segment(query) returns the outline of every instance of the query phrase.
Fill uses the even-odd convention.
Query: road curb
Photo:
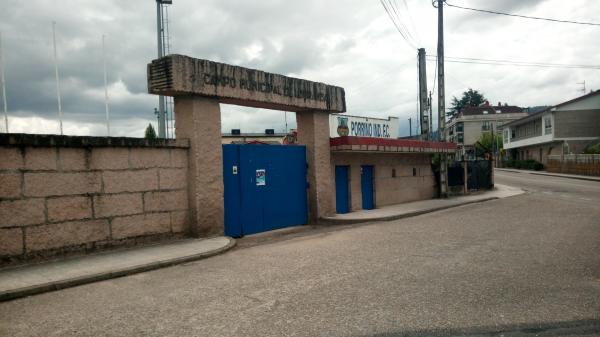
[[[236,240],[228,236],[229,241],[225,246],[209,251],[191,255],[164,260],[156,261],[151,263],[124,268],[102,273],[87,275],[79,277],[51,282],[28,287],[8,290],[0,292],[0,302],[2,302],[42,293],[54,291],[77,286],[120,277],[167,267],[210,257],[226,252],[236,245]]]
[[[519,174],[524,174],[522,173],[528,174],[546,176],[550,176],[552,177],[563,178],[580,180],[589,181],[600,182],[600,179],[594,177],[580,176],[574,175],[568,176],[550,173],[546,172],[547,173],[543,173],[538,171],[521,170],[509,169],[499,168],[495,168],[495,170]]]
[[[458,204],[442,206],[428,209],[415,211],[401,214],[393,215],[382,217],[367,218],[357,219],[340,219],[322,218],[319,220],[319,224],[330,225],[335,225],[354,224],[370,222],[383,222],[396,220],[411,217],[443,210],[462,206],[471,204],[484,202],[492,200],[501,199],[498,197],[489,197],[476,200],[463,202]]]
[[[528,174],[536,175],[547,176],[548,176],[560,178],[574,179],[577,180],[589,181],[600,182],[600,180],[599,179],[589,178],[584,176],[578,177],[580,176],[564,176],[552,174],[542,173],[536,172],[532,172]]]

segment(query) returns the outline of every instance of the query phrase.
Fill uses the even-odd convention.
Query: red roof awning
[[[428,141],[407,139],[391,139],[364,137],[353,137],[348,136],[342,137],[330,138],[330,145],[332,151],[389,152],[417,152],[426,153],[455,152],[457,147],[455,143],[447,142]]]

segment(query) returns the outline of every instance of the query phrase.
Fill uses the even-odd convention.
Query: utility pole
[[[418,51],[419,82],[419,107],[421,130],[421,135],[424,140],[429,140],[429,120],[427,110],[428,106],[427,89],[426,65],[425,54],[425,48],[419,48]]]
[[[5,128],[5,132],[9,134],[8,121],[7,103],[6,92],[6,88],[4,70],[3,50],[2,47],[2,35],[0,31],[0,77],[2,88],[3,108],[4,114]]]
[[[412,137],[412,118],[408,118],[409,124],[409,136]]]
[[[429,119],[428,117],[429,123],[429,140],[433,140],[434,136],[433,135],[433,128],[432,109],[432,93],[430,90],[428,99],[428,103]]]
[[[438,18],[438,42],[437,46],[438,88],[438,113],[439,123],[438,127],[439,141],[446,142],[445,129],[445,81],[444,77],[445,73],[444,68],[444,43],[443,20],[443,6],[444,0],[437,0]],[[447,190],[447,154],[444,152],[440,154],[440,198],[447,198],[448,195]]]
[[[58,105],[59,123],[60,135],[63,135],[63,128],[61,98],[60,91],[59,78],[57,58],[55,30],[56,22],[52,22],[53,44],[54,55],[55,77],[56,81],[57,99]]]

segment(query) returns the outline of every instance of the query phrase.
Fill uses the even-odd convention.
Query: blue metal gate
[[[223,148],[224,204],[225,212],[225,234],[234,237],[297,225],[307,224],[307,209],[306,150],[305,146],[289,145],[225,144]]]
[[[343,214],[348,213],[350,209],[349,204],[349,168],[348,166],[335,166],[335,176],[336,198],[336,213]]]
[[[361,166],[361,180],[362,202],[362,208],[368,210],[374,208],[374,204],[373,173],[373,166]]]

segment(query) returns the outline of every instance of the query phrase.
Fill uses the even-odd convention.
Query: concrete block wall
[[[126,243],[136,238],[152,236],[171,236],[186,232],[189,226],[187,184],[188,150],[185,141],[172,141],[161,144],[147,145],[144,139],[126,139],[120,143],[108,138],[87,142],[94,137],[65,137],[51,136],[54,141],[48,141],[48,137],[28,135],[22,138],[12,135],[0,139],[0,256],[2,260],[57,254],[68,251],[87,250]]]
[[[352,211],[362,209],[361,174],[361,165],[374,165],[374,173],[375,206],[378,207],[407,202],[434,198],[436,194],[435,178],[431,167],[429,154],[394,153],[332,152],[332,175],[335,180],[335,165],[350,165],[350,206]]]

